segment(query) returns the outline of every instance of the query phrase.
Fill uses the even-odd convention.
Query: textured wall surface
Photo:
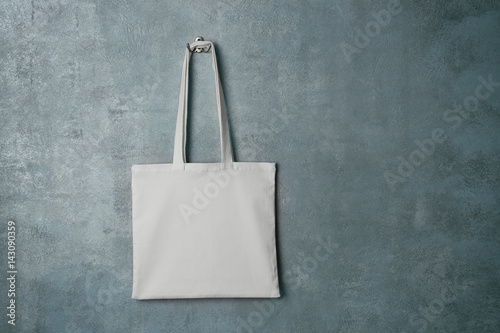
[[[500,332],[499,231],[500,191],[500,5],[499,1],[321,0],[279,1],[39,0],[0,1],[0,221],[0,319],[0,332]],[[131,165],[171,162],[180,77],[185,45],[199,35],[216,43],[237,161],[275,161],[278,166],[277,187],[279,268],[282,297],[274,300],[228,299],[138,301],[131,299],[132,277]],[[220,158],[211,55],[195,54],[192,63],[189,156],[192,162],[215,162]],[[7,221],[16,222],[16,327],[7,324]]]

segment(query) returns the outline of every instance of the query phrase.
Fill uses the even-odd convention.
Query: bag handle
[[[222,86],[220,79],[218,68],[215,48],[212,42],[200,40],[187,45],[189,47],[186,49],[181,80],[178,111],[175,136],[174,149],[173,164],[176,168],[184,170],[186,162],[185,146],[186,146],[187,107],[188,101],[189,67],[191,54],[194,50],[202,48],[206,51],[212,51],[212,67],[215,74],[216,93],[221,145],[221,167],[224,169],[229,167],[234,162],[232,148],[229,133],[229,127],[226,112],[226,108]]]

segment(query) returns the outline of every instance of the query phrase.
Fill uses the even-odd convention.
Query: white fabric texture
[[[183,67],[175,138],[173,164],[149,164],[132,166],[133,263],[133,285],[132,298],[139,299],[274,297],[280,297],[278,281],[275,227],[275,163],[234,162],[230,139],[223,92],[218,70],[214,44],[208,41],[199,41],[190,44],[186,52]],[[187,163],[185,153],[189,66],[190,57],[195,47],[208,48],[212,54],[221,140],[221,163]]]

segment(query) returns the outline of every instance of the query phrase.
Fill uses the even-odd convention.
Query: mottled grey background
[[[478,87],[482,101],[474,97],[481,78],[500,82],[500,2],[493,0],[413,1],[401,0],[399,13],[381,17],[383,26],[377,25],[372,12],[394,7],[389,0],[335,1],[322,0],[276,1],[34,0],[0,1],[0,67],[1,77],[0,186],[1,254],[0,331],[9,332],[500,332],[499,232],[500,86]],[[185,46],[198,34],[216,43],[237,160],[278,162],[278,242],[282,297],[272,302],[240,299],[138,301],[131,299],[132,274],[131,165],[171,162],[180,76]],[[218,161],[219,151],[211,55],[195,54],[193,60],[189,154],[191,161]],[[10,218],[17,223],[18,273],[17,290],[17,325],[13,331],[6,323],[6,223]],[[445,138],[427,146],[427,155],[420,151],[415,141],[431,140],[434,129]],[[416,167],[405,165],[411,157]]]

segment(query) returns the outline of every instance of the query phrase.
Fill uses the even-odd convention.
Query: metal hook
[[[209,47],[205,49],[202,47],[195,47],[193,51],[191,51],[190,45],[191,44],[187,43],[187,47],[190,52],[200,53],[204,52],[208,52],[210,50],[210,46],[207,46]],[[195,42],[200,41],[204,41],[203,37],[198,36],[198,37],[195,38]]]

